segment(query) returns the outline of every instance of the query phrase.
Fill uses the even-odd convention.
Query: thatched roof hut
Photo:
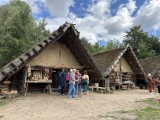
[[[52,73],[53,69],[72,68],[76,68],[80,69],[87,70],[91,80],[95,81],[93,80],[99,81],[104,79],[99,69],[96,65],[89,53],[86,50],[82,44],[79,38],[79,32],[75,29],[74,25],[69,23],[65,23],[45,39],[38,44],[33,47],[26,52],[15,59],[2,68],[0,70],[0,81],[6,80],[10,80],[14,87],[20,91],[24,91],[23,85],[25,81],[26,77],[25,78],[26,69],[26,65],[28,64],[32,66],[39,66],[44,67],[48,69],[49,69]],[[40,75],[44,73],[42,71]],[[13,81],[16,80],[16,82]],[[12,84],[11,87],[12,89]]]
[[[103,52],[95,54],[92,56],[96,62],[97,65],[104,77],[110,76],[110,75],[113,71],[120,72],[122,72],[117,74],[126,73],[132,73],[132,75],[134,75],[135,82],[137,83],[137,80],[144,80],[145,78],[144,72],[143,69],[139,63],[139,62],[132,49],[131,46],[127,45],[126,47],[113,50],[105,52]]]
[[[144,59],[140,60],[140,64],[141,64],[146,74],[150,73],[154,76],[157,72],[160,72],[160,56],[153,56],[155,57],[151,57]]]

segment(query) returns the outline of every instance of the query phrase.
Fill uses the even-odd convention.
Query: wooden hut
[[[155,57],[151,57],[144,59],[140,60],[140,64],[141,64],[146,74],[151,73],[152,76],[156,78],[158,73],[160,73],[160,56],[153,56]]]
[[[104,80],[104,79],[99,69],[94,62],[90,55],[86,50],[82,44],[79,38],[79,32],[75,29],[74,25],[69,23],[65,23],[45,39],[38,44],[33,47],[23,54],[18,57],[14,60],[9,63],[1,69],[0,70],[0,86],[1,92],[4,88],[3,81],[8,82],[8,85],[6,89],[8,91],[14,90],[18,90],[19,93],[23,93],[27,90],[42,90],[44,89],[46,85],[44,84],[52,84],[52,87],[57,87],[58,82],[57,81],[57,75],[59,71],[63,68],[74,68],[88,71],[89,76],[91,81],[99,81]],[[32,83],[37,83],[35,84],[30,84]]]
[[[127,85],[128,88],[128,85],[133,85],[133,83],[137,85],[138,83],[138,81],[144,81],[145,79],[145,77],[144,72],[135,55],[131,47],[132,46],[127,45],[126,47],[113,50],[105,52],[98,53],[93,55],[92,57],[93,57],[101,72],[106,79],[106,81],[104,84],[104,86],[115,86],[122,87],[123,85]]]

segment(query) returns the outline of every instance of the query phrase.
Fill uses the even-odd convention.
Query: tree
[[[117,40],[110,40],[109,42],[108,40],[106,47],[105,46],[105,51],[113,50],[118,48],[123,47],[123,44],[121,43]]]
[[[19,0],[11,0],[8,4],[0,6],[0,50],[0,68],[9,62],[14,59],[32,46],[40,40],[49,34],[49,31],[45,29],[45,26],[46,24],[44,20],[38,24],[37,24],[32,16],[32,13],[30,8],[28,4],[23,1]]]
[[[151,35],[148,40],[147,43],[151,44],[150,45],[150,49],[154,50],[156,55],[160,55],[160,41],[158,37],[154,35]]]
[[[91,53],[95,53],[105,51],[105,46],[102,46],[97,43],[99,42],[96,42],[93,46],[92,44],[88,42],[86,38],[81,38],[81,41],[84,46],[87,50],[88,51]]]
[[[81,41],[84,46],[90,53],[94,53],[103,52],[116,49],[117,48],[122,47],[122,45],[119,41],[115,40],[108,41],[106,46],[99,45],[99,44],[97,41],[93,46],[92,44],[88,42],[86,38],[81,38]]]
[[[153,46],[153,42],[151,40],[150,36],[145,32],[143,30],[140,25],[136,26],[132,27],[134,28],[130,28],[130,31],[126,32],[126,36],[125,34],[123,42],[126,46],[126,44],[130,44],[132,46],[133,50],[139,59],[144,59],[142,58],[150,57],[155,55],[155,50],[151,47]]]

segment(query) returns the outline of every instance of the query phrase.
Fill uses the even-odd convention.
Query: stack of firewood
[[[0,94],[6,94],[10,92],[9,87],[11,83],[11,81],[5,80],[7,81],[3,81],[0,85]]]
[[[34,71],[32,75],[31,81],[41,81],[42,79],[42,72],[38,71]]]
[[[42,80],[44,81],[48,81],[49,77],[46,73],[45,75],[44,75]]]

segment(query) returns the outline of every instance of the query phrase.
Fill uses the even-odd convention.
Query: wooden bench
[[[105,93],[103,94],[107,93],[107,89],[103,87],[91,86],[89,86],[89,90],[90,88],[92,92],[95,91],[93,90],[100,91],[100,93]]]

